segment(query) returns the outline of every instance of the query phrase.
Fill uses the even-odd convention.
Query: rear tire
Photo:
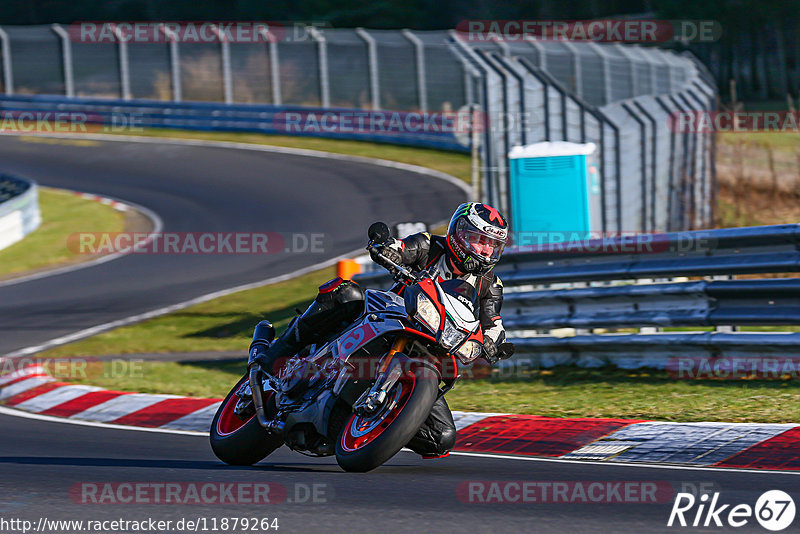
[[[213,419],[210,430],[210,441],[213,452],[221,460],[230,465],[252,465],[258,462],[277,449],[283,444],[283,440],[267,432],[259,423],[254,413],[247,421],[243,421],[237,417],[233,410],[239,398],[234,394],[248,378],[246,374],[234,387],[223,401]],[[272,392],[265,392],[265,409],[269,418],[274,412],[274,400]]]
[[[386,462],[404,447],[416,433],[428,416],[438,395],[438,373],[423,362],[416,362],[388,394],[387,406],[395,405],[391,408],[380,412],[374,418],[365,418],[352,414],[347,419],[337,440],[336,449],[337,462],[345,471],[356,472],[370,471]]]

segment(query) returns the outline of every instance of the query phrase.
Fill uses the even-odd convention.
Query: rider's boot
[[[406,446],[413,451],[420,455],[425,459],[430,459],[446,457],[455,445],[456,439],[456,430],[452,415],[444,397],[440,396],[434,404],[428,417],[416,434]]]
[[[299,330],[298,325],[300,317],[296,317],[292,321],[286,331],[276,340],[260,335],[259,328],[265,321],[260,322],[254,333],[254,337],[249,350],[249,366],[256,364],[266,373],[272,376],[277,376],[278,372],[285,362],[305,345],[299,338]],[[271,334],[274,338],[274,328]]]
[[[275,376],[287,360],[307,345],[318,342],[333,334],[357,318],[363,310],[364,292],[355,282],[336,278],[320,286],[318,296],[303,313],[292,321],[287,329],[280,337],[270,344],[263,335],[259,337],[257,328],[250,349],[250,365],[256,363],[268,374]]]

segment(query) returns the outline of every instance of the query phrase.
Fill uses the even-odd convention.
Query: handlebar
[[[396,263],[383,255],[375,240],[370,240],[370,242],[366,248],[368,250],[373,250],[377,256],[381,259],[384,267],[391,272],[391,271],[395,271],[393,274],[396,282],[401,282],[407,285],[419,282],[421,278],[416,274],[412,272],[403,266]]]

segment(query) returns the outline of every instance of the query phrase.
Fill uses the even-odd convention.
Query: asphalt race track
[[[720,492],[725,503],[754,505],[758,496],[768,489],[800,492],[800,477],[790,474],[604,465],[458,455],[439,460],[425,460],[403,451],[386,465],[368,474],[344,474],[332,458],[309,458],[282,448],[256,467],[226,467],[213,456],[205,436],[94,427],[12,416],[5,409],[0,415],[0,520],[107,520],[205,520],[206,532],[244,532],[230,527],[211,530],[213,518],[278,518],[279,532],[494,532],[664,532],[696,529],[666,526],[674,492],[695,489]],[[446,218],[465,194],[452,184],[400,170],[299,156],[209,148],[99,141],[86,147],[62,142],[36,143],[0,136],[0,169],[33,178],[45,185],[87,191],[134,202],[152,210],[163,219],[165,232],[238,231],[320,232],[327,235],[323,254],[227,255],[134,255],[82,270],[0,288],[0,354],[102,323],[168,305],[216,290],[283,274],[363,246],[366,226],[376,219],[437,221]],[[614,502],[478,503],[465,498],[464,486],[479,481],[506,481],[592,483],[651,482],[670,491],[657,503]],[[105,487],[104,483],[184,484],[182,488],[210,483],[271,484],[270,491],[286,491],[286,498],[267,504],[153,504],[137,498],[129,502],[83,503],[81,493],[87,487]],[[752,519],[739,531],[764,530]],[[21,532],[10,527],[0,522],[0,532]],[[69,532],[51,526],[47,532]],[[169,532],[194,531],[170,527]]]
[[[645,504],[633,503],[471,503],[460,500],[457,493],[460,483],[495,480],[551,482],[646,481],[681,489],[704,488],[721,492],[725,502],[754,504],[759,494],[776,487],[791,494],[800,491],[800,477],[788,474],[688,470],[521,460],[452,455],[441,460],[423,460],[412,453],[402,452],[384,466],[367,474],[343,474],[333,458],[312,459],[282,448],[253,468],[232,467],[221,464],[209,449],[207,437],[96,428],[0,415],[0,425],[4,435],[0,449],[0,517],[61,519],[154,519],[170,520],[231,517],[278,518],[281,532],[298,533],[329,532],[500,532],[636,532],[695,531],[666,526],[672,503]],[[107,504],[81,504],[82,483],[98,484],[123,482],[176,483],[270,483],[284,487],[288,501],[265,504],[193,504],[174,505],[125,503]],[[740,530],[763,530],[752,518],[749,524]],[[307,497],[316,485],[318,498]]]
[[[89,327],[173,304],[215,291],[280,275],[344,254],[366,245],[366,228],[375,220],[391,222],[419,220],[429,223],[445,220],[466,195],[452,183],[407,171],[361,163],[264,152],[166,144],[40,139],[36,142],[0,135],[0,170],[34,179],[42,185],[84,191],[129,201],[153,210],[163,221],[163,232],[277,232],[324,235],[322,253],[232,254],[210,255],[134,254],[94,267],[4,287],[0,283],[0,355]],[[305,243],[299,238],[297,248],[303,251]]]

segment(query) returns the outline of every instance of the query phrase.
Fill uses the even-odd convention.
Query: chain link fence
[[[714,109],[717,89],[705,69],[691,58],[640,46],[559,41],[472,41],[459,32],[309,28],[300,38],[262,31],[254,42],[230,42],[222,37],[201,42],[184,42],[165,28],[162,39],[131,40],[116,32],[114,39],[94,42],[73,29],[55,26],[1,27],[2,92],[6,95],[61,95],[73,97],[358,109],[437,113],[479,109],[490,125],[481,136],[481,197],[508,210],[508,153],[514,145],[546,141],[595,142],[599,147],[603,231],[667,231],[707,227],[713,220],[714,188],[713,135],[670,131],[668,117],[681,111]],[[467,146],[475,136],[465,135],[461,138]]]

